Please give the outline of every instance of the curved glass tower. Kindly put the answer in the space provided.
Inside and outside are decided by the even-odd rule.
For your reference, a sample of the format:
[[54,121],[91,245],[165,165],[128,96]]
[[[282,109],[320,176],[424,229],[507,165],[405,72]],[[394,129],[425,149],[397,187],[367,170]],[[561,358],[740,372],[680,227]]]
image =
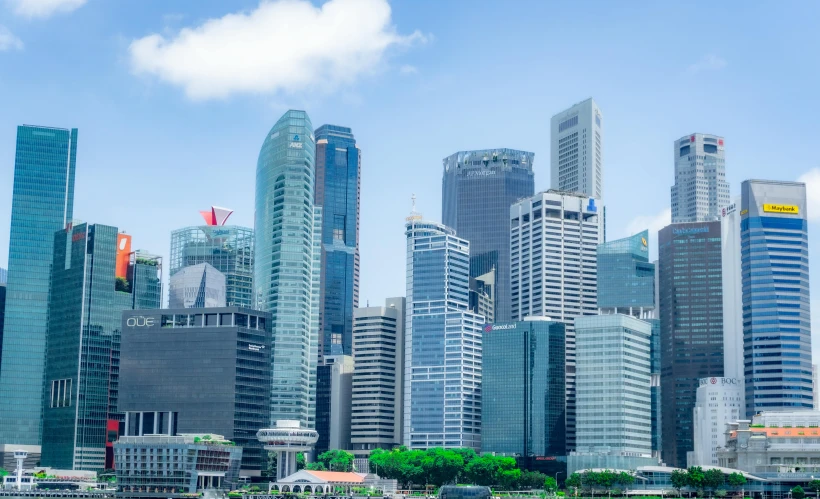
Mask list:
[[272,314],[272,361],[271,422],[283,419],[300,421],[302,427],[314,428],[318,334],[321,236],[321,209],[314,206],[315,143],[311,121],[305,112],[292,110],[285,113],[272,128],[262,144],[257,165],[255,208],[255,266],[254,270],[255,308]]

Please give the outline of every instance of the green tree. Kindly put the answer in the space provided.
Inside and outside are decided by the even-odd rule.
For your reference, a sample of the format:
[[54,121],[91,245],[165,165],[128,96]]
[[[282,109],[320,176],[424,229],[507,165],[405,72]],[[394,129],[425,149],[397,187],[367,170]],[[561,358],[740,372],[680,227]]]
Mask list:
[[[812,480],[808,483],[806,488],[816,493],[820,493],[820,480],[816,479]],[[2,470],[0,470],[0,476],[2,476]]]
[[707,470],[704,474],[704,487],[709,489],[714,490],[720,487],[724,484],[724,477],[723,473],[719,470],[714,468]]
[[597,485],[601,487],[607,491],[611,491],[613,487],[616,482],[617,474],[613,471],[607,469],[597,473]]
[[307,463],[304,468],[304,469],[308,470],[317,471],[327,471],[327,469],[325,465],[320,461],[316,462]]
[[684,470],[678,469],[674,469],[671,474],[671,483],[673,488],[680,494],[681,489],[687,486],[689,482],[688,477],[688,473]]
[[470,462],[465,471],[466,476],[470,482],[478,485],[487,486],[496,485],[495,481],[497,464],[495,456],[487,454],[475,458]]
[[543,483],[543,487],[546,493],[553,494],[558,490],[558,484],[555,478],[547,475]]
[[702,492],[705,484],[705,474],[702,468],[698,466],[694,467],[690,467],[687,471],[687,477],[688,485],[694,489],[698,491]]
[[565,481],[565,487],[569,488],[573,488],[577,489],[582,487],[582,480],[581,476],[577,473],[572,473]]
[[627,488],[635,482],[635,476],[631,473],[623,471],[618,473],[616,479],[616,483],[624,488]]
[[319,455],[317,461],[322,463],[326,470],[344,472],[349,472],[353,471],[353,465],[354,455],[346,451],[334,449],[335,450],[329,450]]
[[305,468],[306,464],[306,461],[304,453],[297,453],[296,459],[297,467],[297,471]]
[[745,477],[742,473],[736,472],[732,472],[734,473],[729,474],[727,480],[729,486],[737,488],[743,486],[748,482]]
[[794,499],[804,499],[806,495],[805,490],[799,485],[791,489],[792,497]]
[[0,468],[0,478],[4,477],[10,474],[9,473],[6,469]]
[[542,489],[548,476],[541,472],[522,470],[520,481],[516,488],[521,489]]
[[426,480],[426,484],[431,484],[439,487],[445,484],[453,482],[464,470],[464,462],[460,454],[448,449],[438,448],[431,448],[426,451],[422,460],[422,466]]

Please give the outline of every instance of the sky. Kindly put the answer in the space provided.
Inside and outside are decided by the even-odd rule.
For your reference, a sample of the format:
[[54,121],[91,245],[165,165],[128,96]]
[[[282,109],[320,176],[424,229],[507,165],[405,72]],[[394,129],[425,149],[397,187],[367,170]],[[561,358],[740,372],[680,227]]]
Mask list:
[[[452,0],[314,0],[226,1],[212,0],[0,0],[0,268],[7,263],[16,126],[30,124],[79,129],[74,215],[79,220],[116,226],[133,235],[134,246],[168,257],[171,230],[203,222],[197,212],[213,205],[233,208],[232,224],[252,227],[255,171],[262,140],[281,114],[290,108],[307,110],[314,126],[333,124],[351,127],[362,152],[361,233],[361,302],[381,303],[386,297],[405,295],[405,220],[415,193],[418,211],[430,220],[441,220],[441,160],[455,151],[504,147],[533,151],[536,191],[549,189],[549,117],[591,96],[604,116],[604,203],[607,208],[607,240],[617,239],[648,228],[653,235],[669,221],[674,140],[696,131],[726,137],[726,166],[733,196],[739,195],[741,181],[751,178],[807,181],[811,271],[820,272],[820,161],[817,156],[820,66],[819,2],[795,0],[778,4],[732,1],[723,2],[583,1],[576,2]],[[820,278],[812,279],[815,357],[820,353]]]

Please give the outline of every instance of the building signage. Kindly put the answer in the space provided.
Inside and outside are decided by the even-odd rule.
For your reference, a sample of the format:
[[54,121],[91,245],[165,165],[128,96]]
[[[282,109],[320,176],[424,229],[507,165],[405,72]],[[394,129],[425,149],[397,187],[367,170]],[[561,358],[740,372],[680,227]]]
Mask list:
[[264,345],[249,344],[248,346],[249,350],[256,352],[258,352],[265,349]]
[[76,242],[81,240],[84,239],[85,235],[85,232],[79,232],[72,234],[72,242]]
[[155,322],[155,317],[137,316],[133,317],[129,317],[126,321],[126,325],[130,327],[149,327],[154,326]]
[[709,227],[692,227],[690,228],[673,228],[673,235],[689,235],[694,234],[709,233]]
[[745,209],[740,212],[741,217],[742,216],[743,216],[747,214],[748,214],[748,209]]
[[700,386],[710,385],[715,386],[738,386],[742,385],[743,381],[737,378],[721,377],[712,377],[710,378],[701,378],[699,381]]
[[591,212],[597,212],[597,207],[595,204],[595,199],[593,198],[589,198],[588,206],[586,207],[586,211]]
[[500,325],[486,324],[484,327],[484,332],[488,332],[500,330],[509,330],[517,328],[517,323],[510,324]]
[[485,177],[489,176],[496,175],[497,172],[494,170],[468,170],[466,176],[469,177]]
[[228,235],[230,234],[230,230],[226,229],[220,229],[218,230],[213,230],[211,233],[212,236],[223,236]]
[[289,147],[291,148],[302,149],[303,147],[303,143],[301,142],[290,142]]
[[555,461],[558,459],[554,456],[536,456],[536,461]]
[[724,217],[735,212],[737,208],[736,203],[733,203],[721,209],[721,216]]
[[795,205],[769,204],[763,204],[763,211],[769,213],[793,214],[795,215],[799,213],[799,208]]

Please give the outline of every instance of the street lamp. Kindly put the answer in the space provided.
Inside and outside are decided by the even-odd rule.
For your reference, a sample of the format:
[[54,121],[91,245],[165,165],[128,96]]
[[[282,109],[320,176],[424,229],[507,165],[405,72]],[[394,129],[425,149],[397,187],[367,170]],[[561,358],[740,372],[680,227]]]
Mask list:
[[563,472],[559,471],[555,473],[554,476],[556,483],[556,490],[555,494],[557,495],[557,491],[559,487],[558,476],[560,474],[565,473]]

